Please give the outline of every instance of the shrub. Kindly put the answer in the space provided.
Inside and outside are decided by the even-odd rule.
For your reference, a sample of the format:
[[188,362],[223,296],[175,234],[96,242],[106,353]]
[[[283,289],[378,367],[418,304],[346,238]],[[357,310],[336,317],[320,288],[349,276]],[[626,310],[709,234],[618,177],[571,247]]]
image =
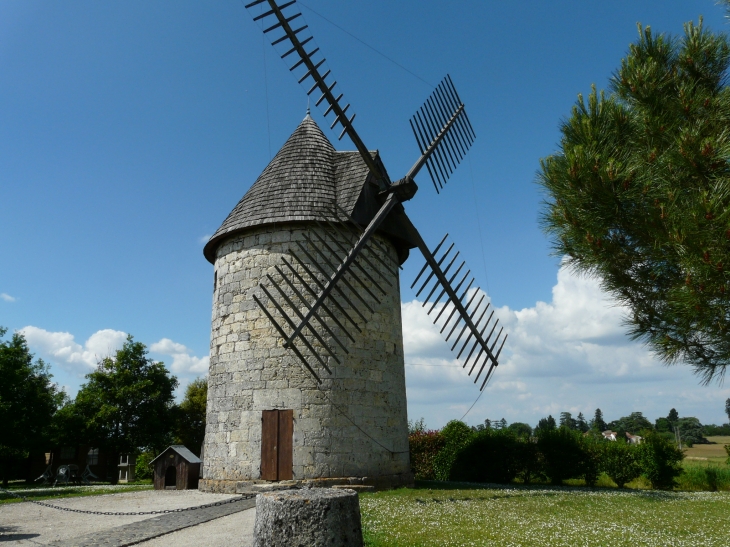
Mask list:
[[622,441],[604,443],[602,447],[602,454],[601,469],[607,475],[616,483],[619,488],[623,488],[625,484],[639,477],[642,471],[639,460],[639,448]]
[[579,432],[570,430],[566,428],[562,428],[554,430],[540,430],[537,445],[544,458],[544,469],[552,484],[560,485],[566,479],[581,477],[584,473],[584,451],[582,447],[582,436]]
[[726,461],[727,464],[730,465],[730,445],[724,445],[724,448],[726,452],[728,455],[728,457]]
[[469,443],[458,452],[451,470],[450,479],[460,481],[502,483],[509,483],[515,478],[518,472],[517,448],[520,443],[511,432],[504,430],[485,430],[476,434]]
[[683,473],[678,479],[678,488],[685,490],[709,490],[713,491],[720,490],[730,490],[730,469],[713,465],[691,464],[685,464]]
[[590,435],[583,435],[581,439],[582,461],[582,474],[587,485],[592,487],[596,485],[602,468],[603,450],[605,443],[602,439],[599,440]]
[[136,480],[153,479],[153,470],[149,463],[153,460],[155,456],[152,452],[143,452],[137,456],[135,466],[135,472]]
[[649,433],[639,447],[639,460],[643,475],[650,481],[653,489],[672,489],[676,484],[676,479],[682,472],[681,463],[684,457],[683,452],[665,438],[654,433]]
[[542,454],[539,450],[537,444],[531,440],[524,439],[516,445],[517,450],[515,455],[518,472],[517,473],[522,480],[524,484],[528,484],[535,479],[545,479],[544,464],[544,459]]
[[432,480],[436,479],[436,473],[434,467],[434,463],[436,456],[445,444],[445,438],[437,431],[431,431],[417,430],[409,436],[410,457],[411,467],[412,471],[417,479],[424,480]]
[[456,420],[452,420],[439,432],[445,442],[443,446],[434,457],[433,462],[433,467],[436,480],[446,481],[450,480],[452,468],[459,452],[469,444],[475,436],[475,432],[464,423]]

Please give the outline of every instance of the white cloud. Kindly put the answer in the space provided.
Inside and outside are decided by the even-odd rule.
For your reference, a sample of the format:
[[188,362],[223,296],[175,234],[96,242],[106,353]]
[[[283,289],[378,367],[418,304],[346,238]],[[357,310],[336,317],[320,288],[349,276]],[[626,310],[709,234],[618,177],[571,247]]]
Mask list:
[[[706,387],[700,385],[687,366],[666,367],[642,345],[629,339],[621,322],[626,310],[613,304],[602,291],[597,280],[574,275],[567,268],[560,268],[550,302],[538,302],[532,307],[516,311],[504,306],[494,312],[509,335],[499,366],[479,402],[465,420],[470,423],[505,417],[509,422],[525,421],[534,425],[540,417],[565,411],[576,414],[582,411],[589,419],[598,406],[610,420],[641,410],[650,420],[665,415],[675,406],[681,415],[696,416],[702,421],[718,423],[725,421],[724,400],[730,396],[730,390],[713,385]],[[409,412],[412,418],[424,416],[429,427],[440,427],[450,419],[459,419],[479,394],[478,388],[457,360],[419,301],[402,304],[405,358],[407,365],[424,364],[431,366],[406,366]]]
[[210,239],[212,236],[212,234],[206,234],[202,236],[201,235],[198,239],[198,242],[202,244],[206,244]]
[[204,374],[208,372],[209,364],[209,356],[199,358],[192,355],[190,350],[182,344],[173,341],[167,338],[164,338],[150,346],[150,351],[160,354],[171,356],[173,360],[170,366],[170,371],[180,374]]
[[99,330],[90,336],[82,346],[76,342],[74,336],[67,332],[52,332],[33,326],[27,326],[19,330],[25,337],[31,350],[39,356],[53,364],[57,364],[79,374],[85,374],[96,365],[99,360],[111,354],[122,346],[127,336],[125,332],[108,329]]
[[15,302],[17,299],[14,297],[6,293],[0,293],[0,299],[1,299],[7,302]]

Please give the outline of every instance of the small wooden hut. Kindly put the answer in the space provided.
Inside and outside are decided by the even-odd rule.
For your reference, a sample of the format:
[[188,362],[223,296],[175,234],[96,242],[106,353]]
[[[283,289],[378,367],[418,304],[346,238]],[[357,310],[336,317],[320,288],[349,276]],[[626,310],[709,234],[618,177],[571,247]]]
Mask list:
[[159,454],[150,464],[154,470],[154,489],[197,489],[200,471],[201,460],[187,448],[182,445],[172,445]]

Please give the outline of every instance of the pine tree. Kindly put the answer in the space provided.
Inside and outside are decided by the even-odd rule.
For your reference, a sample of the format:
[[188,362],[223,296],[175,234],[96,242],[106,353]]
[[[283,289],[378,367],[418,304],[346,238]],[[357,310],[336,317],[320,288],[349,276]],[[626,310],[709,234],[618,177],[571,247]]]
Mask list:
[[589,429],[588,423],[586,421],[584,416],[581,411],[578,415],[577,419],[576,424],[577,429],[582,432],[587,432]]
[[728,398],[725,403],[725,411],[728,417],[729,422],[730,420],[730,398]]
[[667,419],[672,427],[676,425],[677,421],[679,420],[679,416],[678,413],[675,408],[672,408],[669,413],[667,417]]
[[700,24],[686,23],[682,38],[654,35],[649,27],[639,27],[639,37],[612,78],[608,96],[593,89],[586,103],[581,95],[569,118],[562,125],[561,151],[542,160],[539,181],[548,194],[542,217],[543,227],[552,238],[554,250],[573,269],[600,278],[603,288],[630,310],[626,319],[631,337],[645,341],[666,363],[687,362],[705,383],[721,378],[730,360],[730,149],[730,91],[725,84],[730,60],[730,43],[727,36],[706,31]]
[[592,428],[600,432],[607,430],[607,425],[604,420],[602,412],[600,408],[597,408],[594,413],[594,417],[591,423]]

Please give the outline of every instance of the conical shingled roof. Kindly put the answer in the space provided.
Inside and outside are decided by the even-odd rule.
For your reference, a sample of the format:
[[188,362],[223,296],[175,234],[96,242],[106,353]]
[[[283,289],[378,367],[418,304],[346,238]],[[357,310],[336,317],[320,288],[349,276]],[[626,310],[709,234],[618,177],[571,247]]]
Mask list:
[[332,217],[331,212],[335,203],[351,214],[369,177],[369,171],[358,152],[337,152],[314,120],[308,114],[204,247],[204,255],[211,263],[215,263],[215,249],[223,239],[251,227],[277,223],[319,220]]

